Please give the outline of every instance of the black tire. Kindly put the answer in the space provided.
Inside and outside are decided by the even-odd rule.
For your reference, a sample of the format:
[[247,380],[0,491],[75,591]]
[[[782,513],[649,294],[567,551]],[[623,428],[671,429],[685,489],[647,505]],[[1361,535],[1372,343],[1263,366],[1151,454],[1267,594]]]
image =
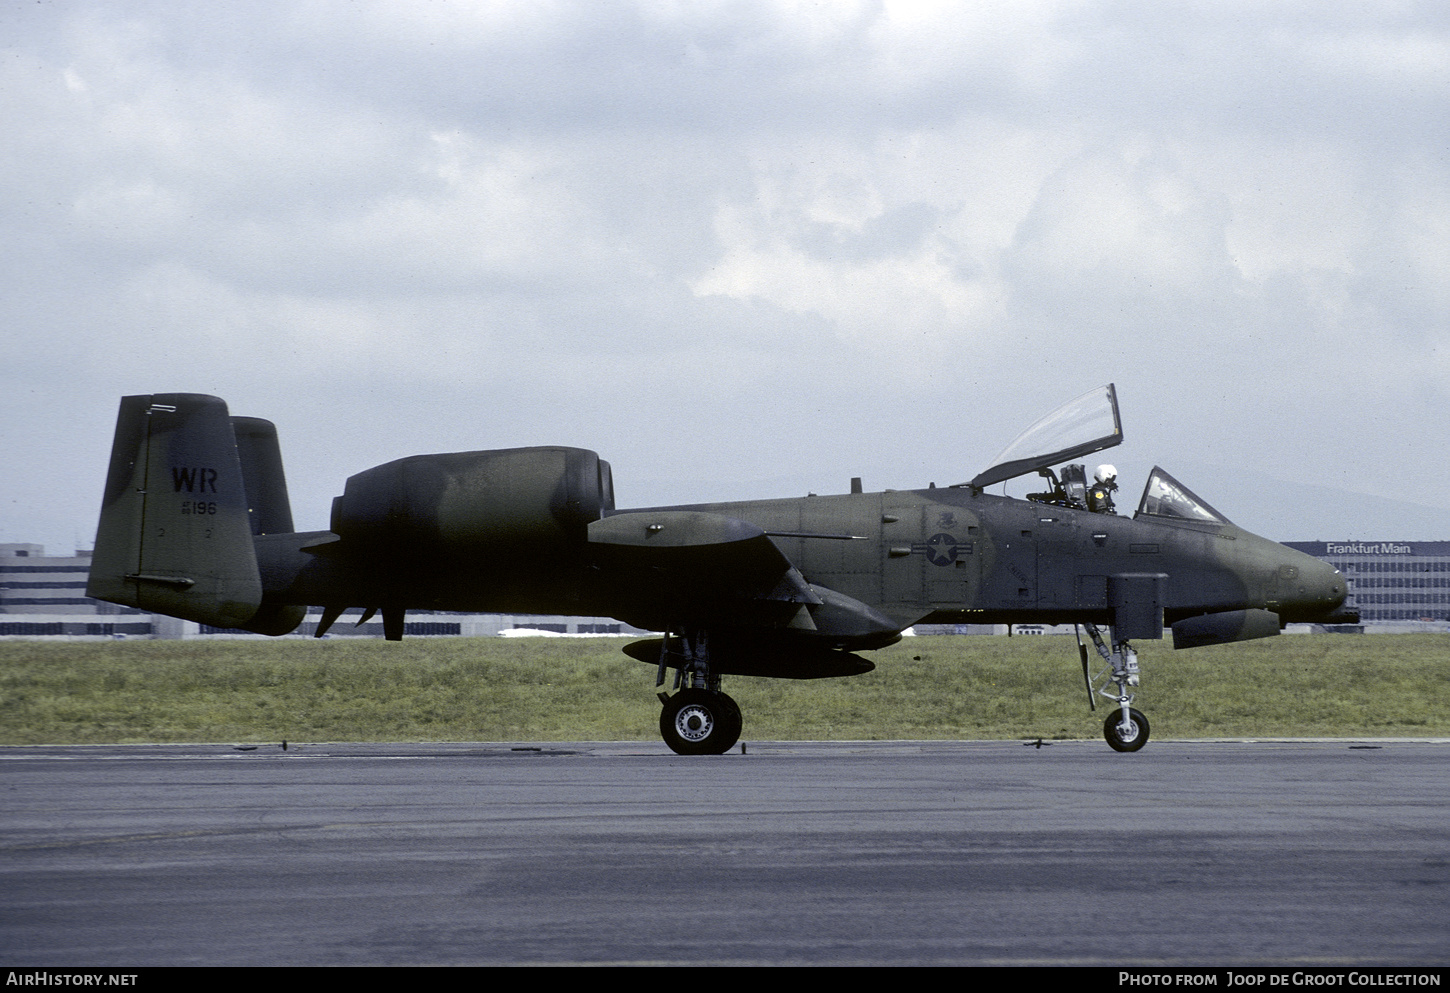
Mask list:
[[720,693],[719,698],[723,707],[727,712],[728,721],[725,728],[730,744],[726,746],[726,751],[736,743],[737,743],[743,730],[743,715],[736,701],[725,693]]
[[1106,719],[1104,725],[1104,736],[1110,747],[1119,752],[1131,752],[1139,750],[1149,739],[1150,727],[1146,718],[1141,712],[1130,708],[1129,712],[1131,727],[1126,731],[1120,727],[1121,709],[1115,709]]
[[738,707],[733,700],[724,694],[694,689],[686,689],[667,699],[661,712],[660,731],[665,742],[677,754],[688,755],[725,754],[738,740],[743,721]]

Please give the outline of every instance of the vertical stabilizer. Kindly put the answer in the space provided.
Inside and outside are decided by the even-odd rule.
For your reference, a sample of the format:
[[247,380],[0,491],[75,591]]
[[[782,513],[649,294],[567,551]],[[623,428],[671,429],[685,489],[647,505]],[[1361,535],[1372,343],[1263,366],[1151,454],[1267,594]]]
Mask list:
[[238,454],[237,438],[225,402],[216,397],[191,394],[161,394],[125,397],[121,404],[87,592],[92,597],[220,627],[242,627],[258,613],[262,596],[245,483]]
[[252,535],[289,534],[295,532],[276,429],[272,422],[260,418],[233,416],[231,419],[249,512],[249,524]]

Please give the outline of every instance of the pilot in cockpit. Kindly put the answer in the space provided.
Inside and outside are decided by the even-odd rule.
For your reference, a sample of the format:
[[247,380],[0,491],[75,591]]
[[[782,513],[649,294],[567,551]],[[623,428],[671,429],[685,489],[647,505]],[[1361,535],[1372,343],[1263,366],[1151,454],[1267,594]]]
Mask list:
[[1117,489],[1116,477],[1118,473],[1113,465],[1104,464],[1097,467],[1094,476],[1094,485],[1089,488],[1087,501],[1089,510],[1096,513],[1116,514],[1112,495]]

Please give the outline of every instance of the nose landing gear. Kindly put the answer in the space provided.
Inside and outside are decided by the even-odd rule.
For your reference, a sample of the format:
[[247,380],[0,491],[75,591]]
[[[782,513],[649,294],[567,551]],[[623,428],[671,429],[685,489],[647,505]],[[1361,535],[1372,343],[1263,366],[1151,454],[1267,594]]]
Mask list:
[[[1119,641],[1114,637],[1111,650],[1106,643],[1097,624],[1083,624],[1097,652],[1107,665],[1099,673],[1090,676],[1087,649],[1079,636],[1079,646],[1085,680],[1089,693],[1090,708],[1094,709],[1094,695],[1101,695],[1116,704],[1116,710],[1108,716],[1104,724],[1104,736],[1109,746],[1120,753],[1139,750],[1148,741],[1150,730],[1146,717],[1138,710],[1130,708],[1135,696],[1127,692],[1128,687],[1138,685],[1140,676],[1137,655],[1126,639]],[[1115,686],[1115,691],[1107,688],[1110,683]]]

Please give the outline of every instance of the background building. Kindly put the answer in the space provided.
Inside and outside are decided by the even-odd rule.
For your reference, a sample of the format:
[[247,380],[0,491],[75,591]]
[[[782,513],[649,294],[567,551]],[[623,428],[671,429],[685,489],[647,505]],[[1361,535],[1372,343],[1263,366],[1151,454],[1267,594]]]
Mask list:
[[[262,638],[266,636],[177,619],[89,598],[84,594],[93,553],[79,550],[72,556],[45,556],[42,544],[0,544],[0,638],[48,638],[72,640],[130,638],[184,639],[197,638]],[[404,632],[408,636],[496,636],[525,631],[559,635],[631,635],[648,633],[609,618],[441,612],[410,609]],[[383,628],[380,616],[358,626],[364,610],[357,608],[346,612],[330,629],[326,638],[383,637]],[[321,607],[309,609],[306,619],[290,637],[311,637],[321,619]]]
[[1450,541],[1432,542],[1390,541],[1318,541],[1314,542],[1286,542],[1287,546],[1328,561],[1346,577],[1349,595],[1345,605],[1359,609],[1361,622],[1367,629],[1392,627],[1403,630],[1450,630]]
[[46,556],[40,544],[0,544],[0,637],[33,638],[37,637],[74,638],[154,637],[153,614],[96,600],[84,596],[92,552],[79,550],[72,556]]

